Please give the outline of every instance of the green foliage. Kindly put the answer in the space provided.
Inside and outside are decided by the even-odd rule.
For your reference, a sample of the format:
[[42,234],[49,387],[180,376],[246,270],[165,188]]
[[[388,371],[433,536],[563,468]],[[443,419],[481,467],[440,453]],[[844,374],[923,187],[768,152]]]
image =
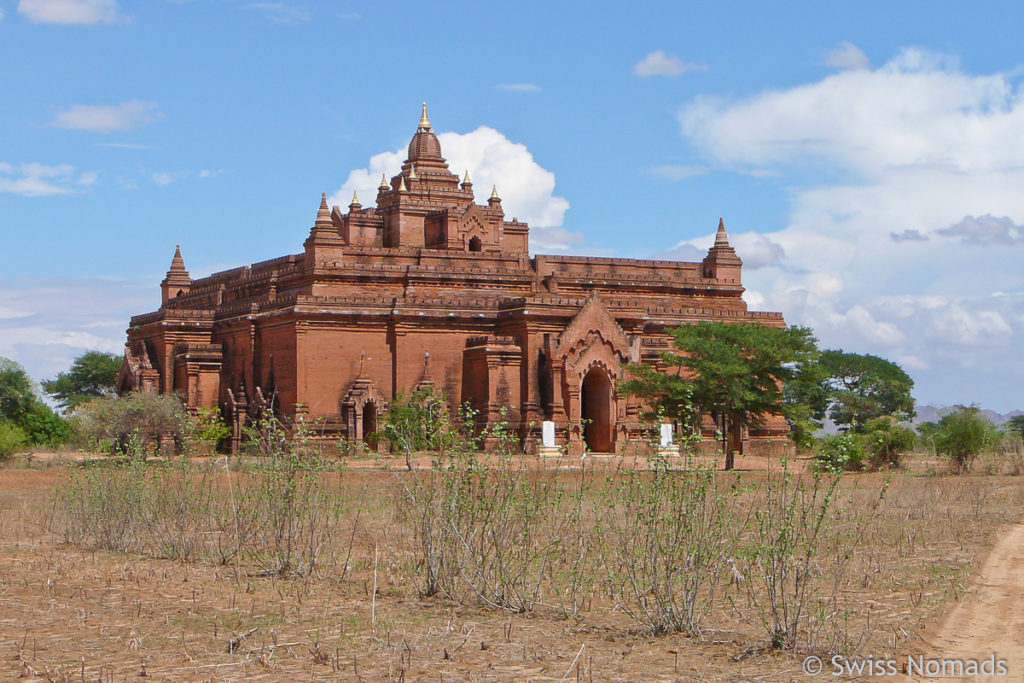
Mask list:
[[885,467],[896,468],[900,466],[901,459],[903,454],[913,449],[916,443],[916,435],[912,429],[899,423],[891,417],[881,417],[870,421],[864,427],[864,431],[860,436],[870,457],[869,463],[871,468],[875,470]]
[[978,406],[957,406],[954,411],[943,416],[934,428],[926,428],[931,434],[936,452],[949,458],[955,471],[962,472],[969,471],[976,458],[994,445],[997,434],[996,426],[981,414]]
[[21,365],[6,358],[0,358],[0,417],[18,423],[29,413],[38,401],[34,389],[33,383]]
[[[783,385],[798,381],[803,374],[812,370],[817,354],[816,341],[808,328],[798,327],[777,328],[755,323],[704,322],[672,329],[676,352],[662,352],[662,359],[668,371],[661,371],[644,364],[629,365],[634,378],[621,384],[621,390],[644,397],[671,417],[692,424],[701,413],[709,413],[716,419],[725,418],[727,431],[733,427],[759,426],[769,414],[795,414],[794,406],[784,401]],[[727,452],[727,466],[731,465],[731,452]]]
[[69,413],[82,404],[94,398],[113,395],[116,391],[116,378],[122,363],[122,356],[96,351],[89,351],[76,358],[68,371],[59,373],[55,379],[42,381],[42,386],[45,392],[53,397],[64,412]]
[[845,471],[859,471],[865,468],[867,454],[862,440],[855,434],[847,432],[827,436],[821,440],[819,451],[816,457],[817,467],[822,470],[835,473]]
[[818,420],[827,417],[837,425],[860,431],[868,421],[884,416],[892,416],[901,421],[911,420],[915,414],[914,401],[911,395],[913,380],[895,363],[870,354],[847,353],[840,350],[826,350],[821,353],[819,360],[819,387],[804,389],[803,396]]
[[40,402],[36,402],[22,419],[20,424],[31,443],[41,445],[54,446],[62,444],[68,439],[71,430],[68,421],[58,415],[46,405]]
[[29,441],[26,435],[16,424],[4,419],[0,419],[0,459],[8,457],[28,445]]
[[218,445],[223,443],[231,434],[230,428],[223,419],[218,408],[201,407],[195,414],[188,414],[186,418],[186,428],[188,447],[192,453],[209,455],[215,453]]
[[412,468],[411,456],[415,451],[435,451],[443,455],[453,444],[459,433],[453,427],[450,411],[442,395],[429,386],[407,395],[398,394],[382,418],[379,434],[404,453],[408,470]]
[[[181,444],[187,432],[187,422],[185,410],[179,398],[173,395],[161,395],[149,392],[133,392],[122,396],[112,396],[96,398],[79,406],[73,418],[74,430],[87,447],[110,449],[112,453],[124,455],[130,452],[140,454],[142,450],[154,453],[158,450],[160,439],[165,437],[172,438],[176,444]],[[140,447],[133,451],[134,444]]]
[[0,358],[0,421],[5,420],[18,429],[25,441],[20,447],[31,445],[59,445],[67,439],[69,434],[69,425],[45,404],[37,398],[33,383],[23,368],[17,363],[5,358]]
[[1020,437],[1024,437],[1024,415],[1017,415],[1012,417],[1006,422],[1005,427],[1008,431],[1015,433]]

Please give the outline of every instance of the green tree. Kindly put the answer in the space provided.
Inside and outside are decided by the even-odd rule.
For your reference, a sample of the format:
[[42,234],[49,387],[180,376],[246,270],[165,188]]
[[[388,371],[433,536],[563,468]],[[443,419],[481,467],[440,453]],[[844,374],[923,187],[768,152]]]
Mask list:
[[1022,437],[1024,437],[1024,415],[1017,415],[1012,417],[1006,422],[1005,427],[1008,431],[1013,432]]
[[[14,443],[19,440],[14,437],[20,434],[21,445],[37,444],[44,445],[56,445],[64,442],[69,434],[69,425],[37,397],[35,385],[21,365],[9,359],[0,358],[0,419],[8,424],[6,431],[8,443]],[[16,429],[16,434],[11,428]]]
[[122,356],[96,351],[89,351],[76,358],[68,371],[59,373],[55,379],[42,381],[42,385],[45,392],[53,397],[64,412],[69,413],[82,404],[94,398],[116,394],[116,378],[122,363]]
[[969,471],[975,459],[995,443],[997,432],[995,425],[983,416],[977,406],[958,406],[951,412],[943,416],[939,421],[933,435],[936,452],[949,458],[955,470],[959,472]]
[[9,359],[0,357],[0,417],[17,424],[31,411],[38,399],[35,394],[33,383],[22,366],[16,362]]
[[729,323],[704,321],[671,330],[676,351],[662,352],[662,360],[668,372],[662,372],[649,365],[635,364],[628,366],[635,378],[622,383],[622,391],[646,398],[669,416],[684,421],[708,413],[722,426],[725,467],[730,470],[735,462],[728,435],[734,429],[761,425],[769,414],[782,414],[788,417],[795,412],[797,405],[785,402],[783,388],[787,383],[796,382],[802,373],[811,371],[818,353],[815,339],[808,328],[795,326],[778,328],[756,323]]
[[860,432],[869,420],[890,415],[900,421],[911,420],[915,414],[914,400],[911,395],[913,380],[897,364],[874,355],[850,353],[839,350],[826,350],[821,353],[819,361],[821,375],[819,391],[810,392],[817,420],[827,417],[840,426]]

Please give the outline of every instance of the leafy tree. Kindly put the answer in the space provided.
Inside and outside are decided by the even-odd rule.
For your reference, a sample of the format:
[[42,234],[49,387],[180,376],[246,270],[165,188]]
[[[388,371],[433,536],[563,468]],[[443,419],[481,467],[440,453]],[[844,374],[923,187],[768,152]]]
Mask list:
[[981,414],[978,406],[957,406],[955,410],[943,416],[939,421],[934,431],[933,437],[936,451],[950,459],[955,470],[961,472],[969,471],[975,459],[994,444],[997,434],[996,426]]
[[1007,430],[1015,433],[1024,438],[1024,415],[1017,415],[1012,417],[1006,422],[1005,427]]
[[866,423],[873,419],[889,415],[900,421],[910,420],[915,415],[914,400],[911,395],[913,380],[897,364],[874,355],[849,353],[838,350],[827,350],[822,352],[819,359],[821,378],[818,390],[807,392],[808,403],[814,408],[816,418],[820,420],[826,416],[838,425],[861,432]]
[[0,419],[0,459],[8,457],[28,444],[28,439],[24,432],[16,424],[4,419]]
[[94,398],[116,394],[116,378],[122,363],[122,357],[114,354],[95,351],[88,351],[74,360],[69,371],[59,373],[55,379],[42,381],[42,386],[46,393],[54,397],[63,411],[68,414],[81,404]]
[[726,469],[733,468],[734,458],[727,436],[731,429],[761,425],[768,414],[792,415],[796,405],[784,402],[783,386],[811,369],[817,354],[816,341],[808,327],[776,328],[756,323],[728,323],[706,321],[673,329],[675,352],[662,352],[662,359],[669,372],[661,372],[649,365],[637,364],[628,366],[635,378],[622,383],[622,390],[648,399],[669,416],[684,421],[696,414],[709,414],[723,425],[723,447]]
[[8,443],[22,442],[18,447],[34,444],[56,445],[65,441],[69,433],[68,424],[39,399],[36,395],[34,384],[21,365],[9,359],[0,358],[0,421],[7,423],[6,436]]
[[17,424],[31,411],[38,399],[35,394],[33,383],[21,365],[12,360],[0,357],[0,418],[4,418]]
[[899,423],[894,418],[886,416],[874,419],[865,425],[863,433],[857,435],[862,438],[869,457],[869,463],[872,469],[876,470],[885,467],[899,467],[902,455],[913,448],[916,442],[916,435],[912,429]]

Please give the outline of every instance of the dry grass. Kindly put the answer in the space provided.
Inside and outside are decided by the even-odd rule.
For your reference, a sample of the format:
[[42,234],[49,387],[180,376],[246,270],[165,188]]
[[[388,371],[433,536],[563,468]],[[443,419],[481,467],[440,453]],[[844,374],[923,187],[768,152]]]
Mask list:
[[[0,672],[33,680],[126,680],[144,675],[155,680],[741,680],[798,680],[801,654],[763,650],[765,637],[743,585],[730,585],[704,620],[702,637],[644,635],[598,583],[574,619],[542,604],[528,614],[510,614],[500,609],[419,597],[415,539],[398,514],[400,495],[394,474],[367,468],[321,474],[324,490],[360,504],[350,509],[334,538],[336,549],[314,575],[297,578],[258,576],[244,566],[216,566],[208,561],[182,562],[63,546],[48,528],[53,490],[67,473],[63,467],[0,470],[0,641],[4,650]],[[928,463],[914,462],[914,473],[893,474],[883,503],[849,559],[835,555],[843,547],[825,548],[817,562],[814,594],[831,618],[823,620],[816,641],[874,656],[906,651],[922,628],[934,623],[953,600],[968,599],[971,574],[1004,526],[1020,520],[1024,507],[1024,479],[1017,477],[927,475]],[[852,530],[877,497],[886,475],[846,476],[837,497],[845,511],[834,527],[837,534]],[[608,463],[587,473],[599,491]],[[580,473],[536,473],[576,482]],[[746,472],[743,481],[754,482],[764,473]],[[225,473],[208,474],[221,487]]]

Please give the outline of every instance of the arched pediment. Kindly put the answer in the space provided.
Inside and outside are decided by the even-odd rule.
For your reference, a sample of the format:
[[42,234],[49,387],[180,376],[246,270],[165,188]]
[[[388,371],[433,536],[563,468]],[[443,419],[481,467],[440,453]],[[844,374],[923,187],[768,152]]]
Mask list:
[[593,345],[595,335],[616,355],[620,357],[621,362],[629,362],[631,346],[630,341],[613,316],[595,292],[568,324],[560,336],[556,351],[556,355],[564,359],[579,353],[582,346]]

